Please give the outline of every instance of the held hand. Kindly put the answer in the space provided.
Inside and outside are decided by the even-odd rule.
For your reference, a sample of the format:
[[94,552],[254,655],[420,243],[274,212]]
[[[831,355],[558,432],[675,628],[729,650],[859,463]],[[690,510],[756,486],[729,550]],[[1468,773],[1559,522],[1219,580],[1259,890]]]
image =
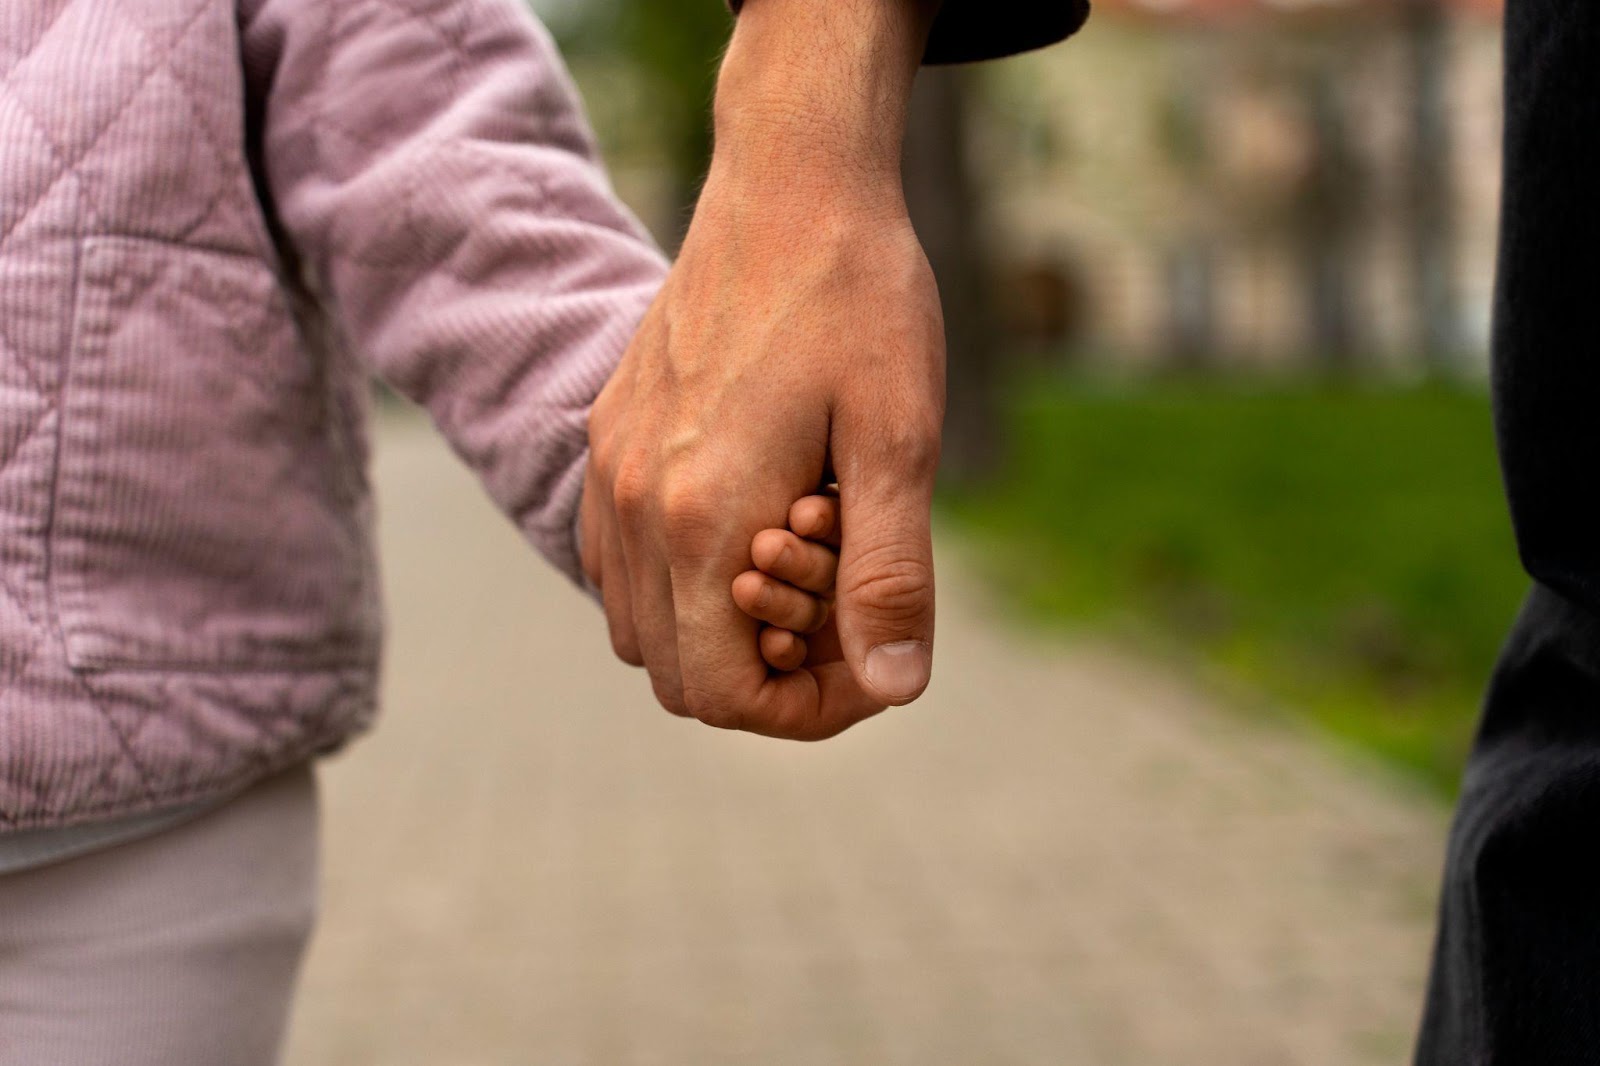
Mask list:
[[748,615],[765,624],[758,641],[762,657],[771,668],[783,672],[843,659],[832,609],[838,566],[838,499],[825,493],[803,498],[790,507],[788,529],[770,528],[759,532],[752,541],[750,557],[754,568],[735,577],[732,590],[735,603]]
[[[602,591],[614,648],[621,659],[647,668],[657,697],[666,709],[719,726],[796,739],[829,737],[889,705],[910,702],[928,684],[933,636],[933,584],[929,515],[944,403],[943,327],[934,280],[897,195],[795,196],[787,202],[714,168],[676,268],[590,417],[592,459],[583,504],[585,566]],[[734,577],[750,567],[750,539],[760,529],[784,525],[789,505],[831,479],[839,483],[843,533],[836,608],[838,652],[792,674],[770,674],[757,649],[759,623],[738,609],[729,591]]]

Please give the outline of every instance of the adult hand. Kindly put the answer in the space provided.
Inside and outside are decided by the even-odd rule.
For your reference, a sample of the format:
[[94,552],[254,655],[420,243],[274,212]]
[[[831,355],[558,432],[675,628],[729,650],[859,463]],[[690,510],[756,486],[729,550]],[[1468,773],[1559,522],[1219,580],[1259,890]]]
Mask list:
[[[591,416],[591,465],[583,503],[584,563],[602,592],[614,648],[623,660],[645,666],[665,708],[720,726],[797,739],[828,737],[891,704],[909,703],[926,687],[931,669],[934,598],[929,516],[944,404],[943,328],[935,282],[906,216],[898,171],[905,102],[933,9],[920,0],[747,0],[719,85],[717,156],[676,267]],[[770,675],[756,648],[757,624],[733,604],[731,580],[750,566],[749,546],[756,531],[783,524],[790,504],[830,480],[839,482],[843,533],[836,608],[842,658],[787,675]]]

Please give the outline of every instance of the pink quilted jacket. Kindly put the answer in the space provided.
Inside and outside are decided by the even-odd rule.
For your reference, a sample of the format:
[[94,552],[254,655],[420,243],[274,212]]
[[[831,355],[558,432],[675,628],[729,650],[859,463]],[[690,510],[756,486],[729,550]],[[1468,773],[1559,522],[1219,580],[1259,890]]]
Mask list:
[[374,370],[422,405],[502,507],[555,564],[576,575],[573,518],[585,460],[585,415],[664,275],[665,262],[609,190],[571,86],[547,37],[516,0],[0,0],[0,831],[126,814],[218,795],[345,740],[372,718],[380,632],[363,425],[367,373]]

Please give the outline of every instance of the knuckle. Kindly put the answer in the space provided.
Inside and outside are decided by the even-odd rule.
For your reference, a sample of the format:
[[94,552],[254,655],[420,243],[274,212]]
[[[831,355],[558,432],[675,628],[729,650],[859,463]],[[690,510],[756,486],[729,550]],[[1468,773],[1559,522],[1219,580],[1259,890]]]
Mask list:
[[629,522],[637,521],[650,510],[652,478],[641,463],[628,463],[620,467],[614,476],[612,492],[616,514],[623,520]]
[[942,435],[937,424],[921,426],[906,426],[902,432],[896,434],[891,446],[892,453],[898,460],[902,468],[915,478],[931,477],[938,467],[942,450]]
[[855,611],[864,612],[880,623],[908,627],[922,622],[928,607],[933,586],[933,574],[930,566],[921,560],[885,550],[858,560],[839,590],[839,600],[848,602]]
[[942,448],[942,412],[913,404],[894,402],[881,402],[849,423],[857,457],[889,468],[918,476],[929,475],[936,469]]
[[717,512],[717,490],[699,479],[680,476],[663,485],[661,491],[661,504],[664,526],[667,536],[677,538],[698,536],[715,520]]

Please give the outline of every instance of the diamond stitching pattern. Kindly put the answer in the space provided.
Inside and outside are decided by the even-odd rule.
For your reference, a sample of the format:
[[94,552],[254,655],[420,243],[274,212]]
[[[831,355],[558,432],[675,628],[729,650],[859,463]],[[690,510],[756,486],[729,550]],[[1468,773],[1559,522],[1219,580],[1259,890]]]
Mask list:
[[0,71],[0,81],[7,79],[16,66],[20,65],[37,47],[40,42],[54,29],[71,5],[69,0],[55,11],[53,16],[39,31],[33,40],[19,48],[11,65]]
[[[12,88],[12,79],[30,56],[46,43],[74,4],[101,3],[105,0],[70,0],[53,12],[53,18],[0,74],[0,94],[37,133],[50,153],[50,170],[27,205],[9,221],[0,237],[0,254],[4,254],[39,209],[115,129],[124,122],[151,79],[164,72],[189,109],[205,151],[214,158],[218,172],[229,176],[242,162],[224,152],[205,117],[205,108],[197,103],[194,86],[181,76],[171,60],[216,0],[195,0],[192,10],[169,40],[157,48],[135,18],[123,17],[118,27],[138,34],[151,58],[127,85],[111,114],[76,151],[68,152],[50,133],[49,126]],[[135,750],[149,718],[140,718],[125,726],[107,708],[100,695],[84,677],[63,669],[81,698],[102,719],[116,742],[116,751],[102,761],[96,780],[84,790],[89,797],[106,796],[122,766],[131,768],[151,803],[160,798]],[[20,678],[55,644],[58,654],[65,637],[30,601],[31,597],[0,569],[0,594],[6,606],[28,622],[28,644],[10,649],[4,665],[9,677]],[[37,371],[9,336],[8,323],[0,320],[0,358],[15,369],[23,387],[37,394],[41,408],[0,459],[0,473],[47,427],[60,399],[57,389],[40,379]],[[225,200],[244,201],[244,185],[223,179],[211,199],[186,229],[189,234],[206,224]],[[104,227],[114,221],[89,184],[80,179],[74,193],[90,214],[89,226]],[[49,802],[37,788],[21,782],[7,782],[9,787],[25,789],[34,804]],[[20,824],[19,812],[0,808],[0,824]],[[92,813],[92,802],[76,813]]]
[[[64,635],[42,586],[27,568],[0,568],[0,626],[9,613],[13,624],[0,632],[11,643],[0,659],[0,717],[23,712],[4,698],[9,678],[48,673],[53,692],[104,722],[108,732],[88,758],[77,754],[70,795],[59,794],[59,783],[0,780],[0,824],[29,825],[61,816],[86,817],[127,809],[135,779],[151,804],[235,784],[238,776],[285,766],[359,729],[371,716],[372,693],[366,668],[317,675],[240,678],[211,675],[128,677],[78,674],[66,668]],[[195,84],[196,68],[178,59],[209,11],[233,24],[232,0],[168,0],[171,9],[148,28],[124,0],[0,0],[50,9],[27,45],[11,44],[0,70],[0,96],[42,140],[26,198],[0,231],[0,256],[25,242],[43,208],[70,195],[86,218],[77,229],[139,235],[114,214],[115,199],[93,181],[97,150],[131,119],[152,79],[165,76],[178,99],[162,85],[163,105],[189,108],[193,149],[216,163],[217,172],[237,176],[194,198],[198,211],[151,240],[216,240],[202,229],[232,209],[256,210],[240,147],[215,118],[215,93]],[[120,95],[99,100],[111,110],[106,120],[64,139],[43,117],[53,112],[26,99],[28,58],[46,47],[62,46],[63,18],[87,9],[141,43]],[[0,364],[11,370],[8,391],[38,396],[39,411],[14,410],[0,462],[0,492],[8,469],[42,448],[61,398],[49,361],[30,362],[26,332],[0,316]],[[351,0],[319,5],[329,24],[323,45],[332,50],[345,36],[358,3],[422,28],[449,50],[451,77],[467,62],[471,13],[482,13],[476,0]],[[325,112],[315,117],[322,131],[361,140],[363,135]],[[188,730],[181,750],[161,752],[161,733]],[[147,706],[193,709],[171,715],[143,714]],[[153,758],[163,771],[158,786],[145,762]],[[243,352],[249,337],[235,334],[229,340]],[[24,618],[28,630],[11,635]],[[250,231],[252,248],[263,235]]]
[[[70,157],[49,133],[48,125],[14,92],[6,92],[16,71],[60,23],[71,4],[64,4],[48,27],[0,80],[0,92],[23,118],[31,124],[51,153],[54,172],[32,200],[0,235],[0,255],[60,183],[70,177],[79,161],[87,158],[128,113],[151,78],[164,69],[169,69],[171,56],[207,11],[205,0],[200,0],[167,47],[152,51],[155,57],[126,89],[118,106],[94,134]],[[72,674],[74,686],[116,739],[121,759],[134,770],[147,796],[154,795],[148,772],[135,754],[131,738],[80,675]],[[0,574],[0,588],[26,619],[35,638],[32,644],[8,670],[20,677],[38,657],[46,642],[44,633],[64,642],[64,636],[52,624],[48,626],[24,596]],[[0,338],[5,341],[7,360],[22,371],[44,402],[43,409],[9,455],[0,459],[0,470],[40,431],[60,399],[55,389],[46,388],[0,325]],[[77,194],[96,216],[95,223],[105,224],[107,213],[87,184],[80,182]],[[116,771],[115,765],[104,765],[90,792],[103,790]],[[176,78],[172,78],[193,110],[192,92]],[[207,141],[220,170],[226,167],[214,143]],[[8,813],[5,820],[16,821]]]
[[[229,168],[217,135],[205,117],[205,110],[196,103],[194,88],[171,62],[172,57],[188,35],[199,22],[199,16],[205,12],[205,3],[199,3],[195,16],[186,21],[164,52],[161,65],[182,96],[194,120],[194,127],[210,154],[218,164],[218,172],[224,172]],[[241,185],[225,180],[219,183],[216,193],[196,220],[187,229],[186,235],[195,232],[214,214],[217,208],[230,194],[240,195]],[[133,24],[133,30],[153,51],[157,46],[137,24]]]
[[[91,153],[110,132],[122,121],[152,77],[168,67],[172,54],[206,11],[206,3],[201,0],[172,43],[156,55],[136,81],[128,87],[120,104],[105,122],[71,158],[50,135],[46,124],[13,92],[9,97],[10,101],[34,126],[50,147],[58,169],[56,177],[0,237],[0,253],[4,252],[8,242],[60,181],[71,174],[74,167]],[[79,194],[96,215],[95,223],[105,224],[107,213],[86,184],[80,184]],[[177,78],[173,77],[174,84],[179,84],[192,106],[192,99]],[[10,75],[0,82],[0,89],[4,89]],[[219,167],[226,166],[219,154],[217,160]],[[81,3],[94,0],[76,0]]]

